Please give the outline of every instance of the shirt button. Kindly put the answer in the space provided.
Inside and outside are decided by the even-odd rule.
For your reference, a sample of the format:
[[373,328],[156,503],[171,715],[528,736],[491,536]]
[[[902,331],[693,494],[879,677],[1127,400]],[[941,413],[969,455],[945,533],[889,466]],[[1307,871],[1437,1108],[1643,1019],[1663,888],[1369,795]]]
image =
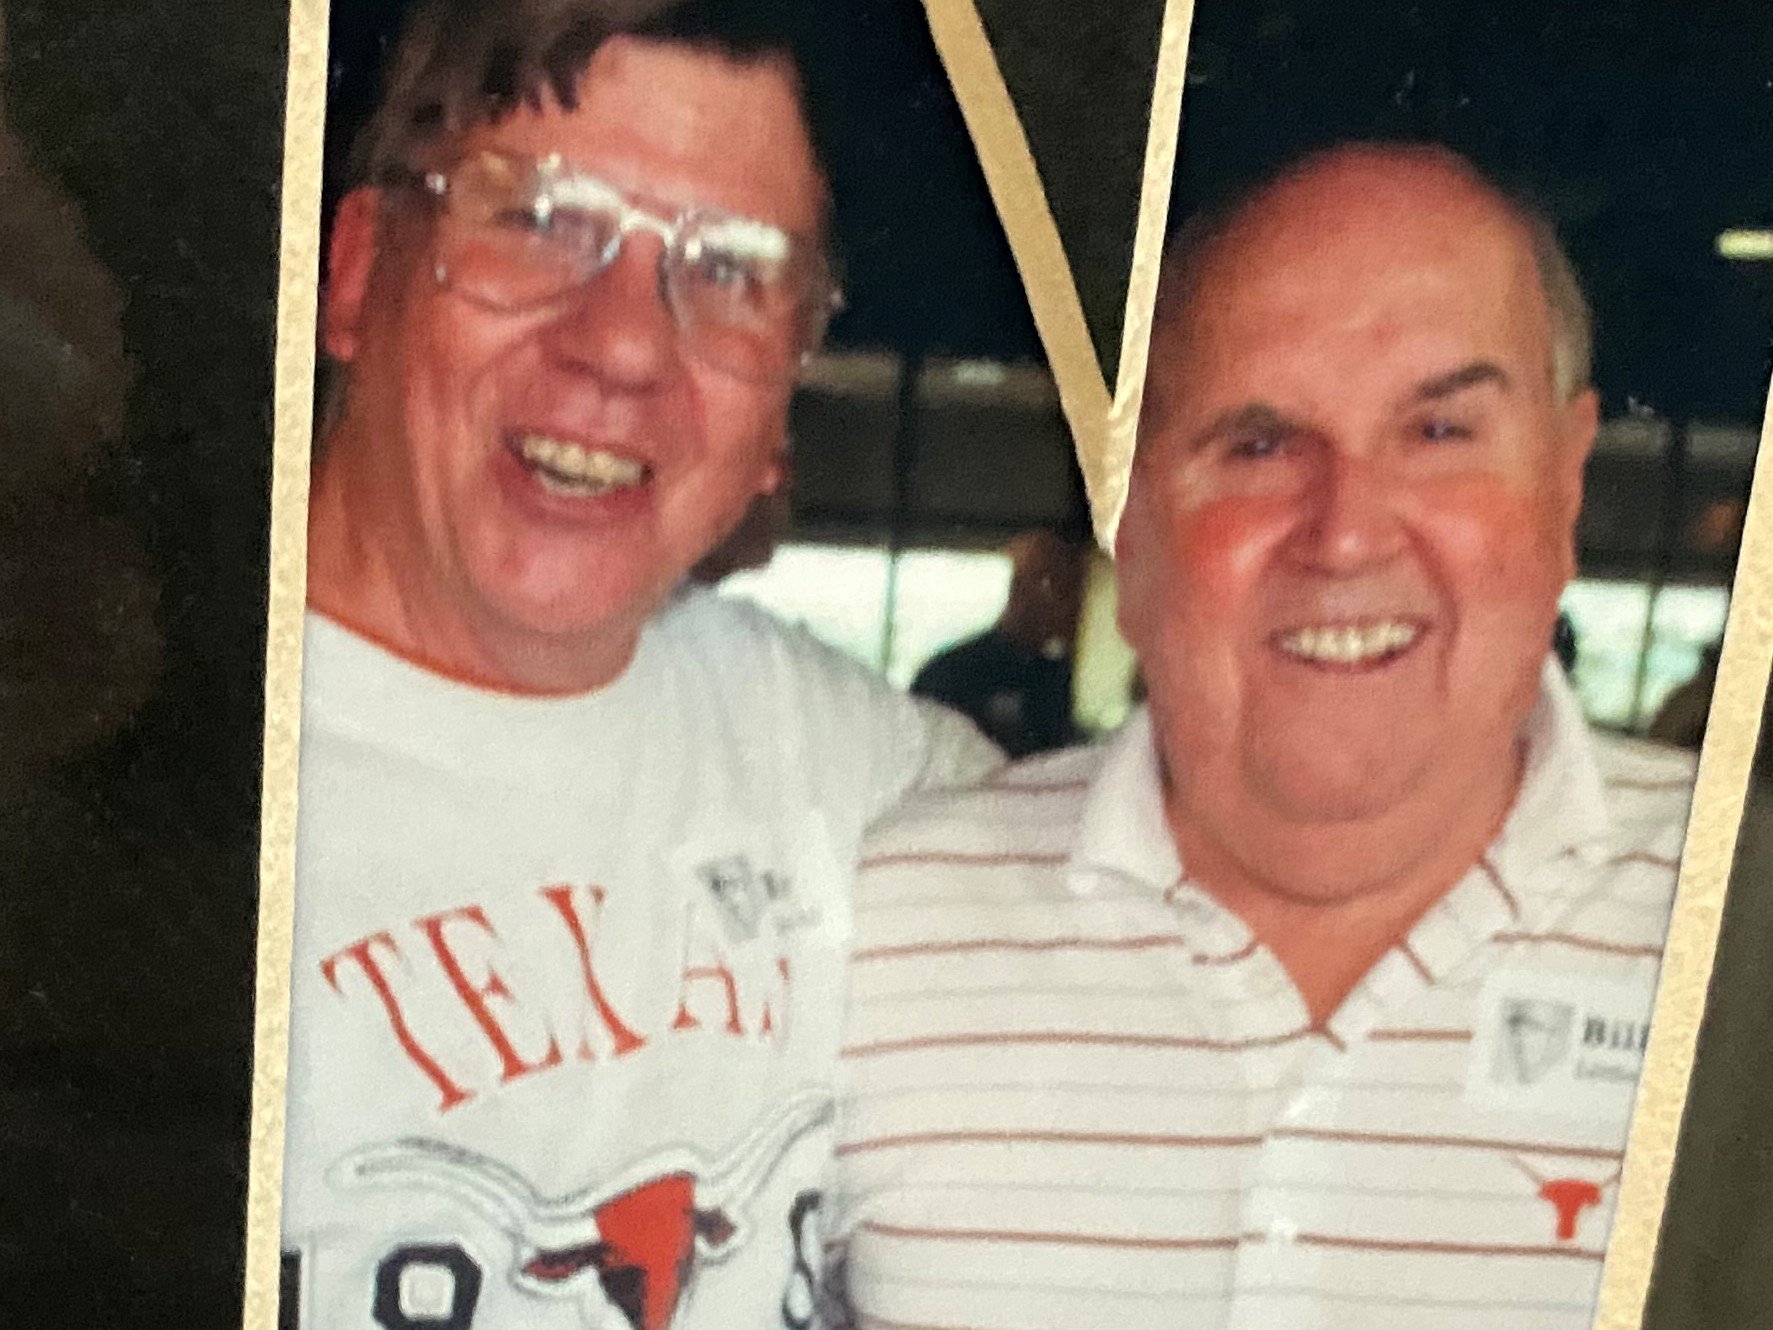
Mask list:
[[1277,1217],[1269,1222],[1267,1229],[1267,1238],[1270,1243],[1279,1244],[1296,1242],[1299,1232],[1297,1224],[1288,1219]]

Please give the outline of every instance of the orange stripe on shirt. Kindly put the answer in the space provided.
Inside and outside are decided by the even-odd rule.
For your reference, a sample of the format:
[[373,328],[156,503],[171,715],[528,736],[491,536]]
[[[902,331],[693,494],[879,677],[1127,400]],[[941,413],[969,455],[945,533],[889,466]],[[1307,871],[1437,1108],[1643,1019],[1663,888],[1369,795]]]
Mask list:
[[1531,933],[1519,932],[1503,932],[1496,935],[1496,942],[1557,945],[1624,956],[1659,959],[1662,954],[1661,946],[1623,943],[1562,932]]
[[936,1144],[1076,1144],[1118,1147],[1211,1149],[1250,1148],[1261,1144],[1263,1138],[1255,1135],[1229,1136],[1043,1131],[980,1131],[925,1132],[872,1138],[840,1144],[834,1152],[841,1157],[878,1150]]
[[1561,1145],[1557,1144],[1434,1135],[1353,1131],[1316,1128],[1296,1128],[1277,1126],[1269,1134],[1277,1138],[1388,1146],[1416,1146],[1430,1148],[1474,1149],[1537,1154],[1559,1157],[1617,1161],[1623,1157],[1623,1150]]
[[1186,946],[1185,938],[1170,933],[1121,938],[1094,938],[1078,936],[1025,939],[1001,938],[967,939],[913,943],[864,949],[853,954],[851,960],[856,963],[924,956],[962,954],[985,951],[1133,951]]
[[907,1227],[866,1220],[860,1227],[878,1235],[912,1240],[993,1242],[1104,1247],[1140,1250],[1181,1250],[1234,1249],[1241,1240],[1237,1235],[1218,1237],[1141,1237],[1125,1235],[1055,1232],[1029,1232],[983,1229],[946,1229]]
[[1311,1031],[1300,1029],[1280,1035],[1232,1040],[1221,1040],[1186,1036],[1142,1035],[1081,1031],[973,1032],[879,1041],[844,1048],[839,1055],[844,1058],[860,1058],[941,1048],[1024,1045],[1056,1045],[1126,1047],[1214,1052],[1237,1052],[1260,1047],[1281,1046],[1307,1036]]
[[1354,1250],[1404,1254],[1571,1258],[1599,1262],[1604,1259],[1604,1251],[1569,1246],[1543,1245],[1471,1244],[1450,1242],[1386,1240],[1316,1233],[1299,1233],[1292,1239],[1304,1245]]

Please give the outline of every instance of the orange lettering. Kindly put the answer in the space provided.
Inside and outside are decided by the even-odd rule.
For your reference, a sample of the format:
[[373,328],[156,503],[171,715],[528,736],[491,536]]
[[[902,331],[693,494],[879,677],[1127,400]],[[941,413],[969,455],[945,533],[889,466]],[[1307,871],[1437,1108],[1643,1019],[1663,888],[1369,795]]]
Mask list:
[[740,1013],[736,979],[716,945],[708,946],[713,958],[707,963],[692,966],[689,962],[690,939],[696,931],[691,925],[699,914],[693,906],[686,913],[686,933],[684,961],[681,973],[679,1006],[671,1028],[678,1031],[700,1029],[702,1023],[689,1011],[689,991],[692,983],[714,981],[720,984],[724,992],[727,1011],[725,1030],[729,1034],[744,1035]]
[[499,1057],[502,1068],[501,1080],[508,1082],[519,1077],[559,1065],[562,1054],[551,1032],[547,1049],[540,1061],[526,1062],[518,1055],[507,1034],[493,1015],[487,999],[495,997],[513,1001],[510,990],[498,973],[488,966],[485,982],[477,989],[469,980],[460,962],[444,938],[443,931],[446,923],[459,920],[477,925],[493,938],[498,937],[481,908],[473,906],[419,919],[416,924],[426,935],[452,986]]
[[381,932],[364,939],[321,961],[320,965],[324,978],[337,992],[342,992],[337,974],[338,963],[347,959],[357,962],[377,995],[388,1018],[396,1041],[409,1058],[441,1093],[440,1111],[446,1111],[474,1097],[473,1092],[463,1089],[450,1078],[439,1063],[420,1045],[404,1017],[387,977],[372,954],[372,948],[380,944],[398,959],[398,950],[389,933]]
[[[776,961],[776,969],[781,981],[779,993],[783,1010],[783,1023],[786,1019],[790,973],[788,957],[779,956]],[[759,1035],[765,1037],[772,1037],[776,1035],[778,1022],[770,999],[766,997],[759,1025]]]
[[[543,888],[541,893],[559,912],[572,936],[577,952],[585,988],[597,1015],[613,1041],[613,1056],[620,1057],[645,1047],[645,1040],[624,1023],[606,998],[595,973],[587,934],[573,902],[573,888],[567,884]],[[588,1032],[582,1036],[578,1055],[581,1060],[592,1060],[594,1056]],[[600,916],[605,898],[604,889],[590,885],[588,892]]]

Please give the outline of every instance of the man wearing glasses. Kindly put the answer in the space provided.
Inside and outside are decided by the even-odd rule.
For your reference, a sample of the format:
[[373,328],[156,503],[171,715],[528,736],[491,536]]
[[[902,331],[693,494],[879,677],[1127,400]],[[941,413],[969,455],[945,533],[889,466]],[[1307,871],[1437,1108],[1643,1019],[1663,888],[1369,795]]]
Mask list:
[[345,377],[318,454],[312,497],[284,1214],[284,1322],[301,1326],[782,1326],[810,1317],[819,1179],[830,1152],[830,1094],[850,874],[863,828],[914,786],[966,780],[995,766],[996,753],[958,718],[910,700],[766,617],[682,586],[686,575],[777,482],[793,377],[837,302],[824,242],[829,202],[813,121],[814,89],[775,4],[433,3],[414,16],[334,227],[323,342]]

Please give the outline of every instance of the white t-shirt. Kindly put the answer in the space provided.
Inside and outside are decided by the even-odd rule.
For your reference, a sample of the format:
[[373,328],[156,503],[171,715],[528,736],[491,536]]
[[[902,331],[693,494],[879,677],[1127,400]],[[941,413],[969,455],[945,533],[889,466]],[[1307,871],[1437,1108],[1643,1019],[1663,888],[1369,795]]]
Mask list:
[[630,668],[611,686],[581,697],[542,700],[485,692],[422,670],[316,614],[307,623],[284,1199],[284,1324],[320,1330],[513,1327],[643,1330],[801,1326],[809,1320],[819,1182],[832,1151],[832,1086],[853,869],[863,829],[913,787],[972,781],[1000,758],[966,721],[895,692],[847,659],[752,608],[690,590],[648,626]]

